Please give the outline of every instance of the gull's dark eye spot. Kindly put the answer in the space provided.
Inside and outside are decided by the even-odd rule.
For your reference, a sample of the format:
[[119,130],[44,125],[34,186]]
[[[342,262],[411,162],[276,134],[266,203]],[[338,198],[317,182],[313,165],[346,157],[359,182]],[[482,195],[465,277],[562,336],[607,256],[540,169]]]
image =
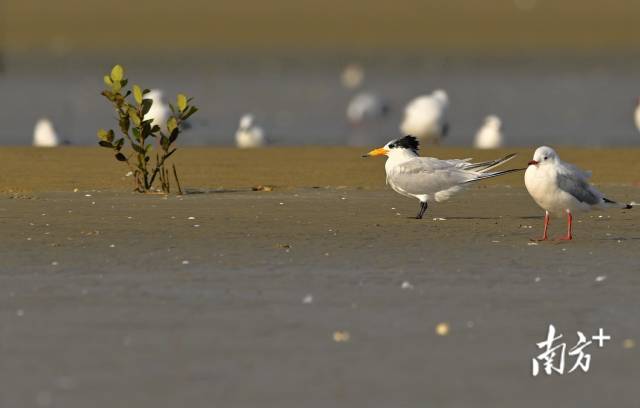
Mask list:
[[545,155],[544,160],[547,160],[549,158],[546,156]]
[[387,147],[392,148],[396,147],[395,146],[394,144],[391,144]]

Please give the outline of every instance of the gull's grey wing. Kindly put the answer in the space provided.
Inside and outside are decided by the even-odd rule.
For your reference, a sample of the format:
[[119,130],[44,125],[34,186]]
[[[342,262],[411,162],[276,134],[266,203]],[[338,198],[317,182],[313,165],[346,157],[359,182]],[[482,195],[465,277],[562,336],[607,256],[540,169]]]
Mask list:
[[591,205],[595,205],[601,202],[602,196],[582,177],[577,177],[562,173],[557,173],[557,184],[560,189],[570,194],[579,201]]

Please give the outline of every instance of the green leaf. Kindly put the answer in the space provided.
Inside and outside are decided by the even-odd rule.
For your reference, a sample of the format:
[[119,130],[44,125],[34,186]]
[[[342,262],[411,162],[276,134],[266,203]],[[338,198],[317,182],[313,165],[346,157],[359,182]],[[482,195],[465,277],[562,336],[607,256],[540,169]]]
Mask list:
[[139,104],[142,104],[142,101],[143,97],[141,88],[137,85],[133,85],[133,93],[135,101]]
[[172,144],[178,138],[180,131],[178,128],[175,128],[171,133],[169,139],[169,144]]
[[122,81],[124,77],[124,70],[122,66],[118,64],[113,67],[111,71],[110,77],[113,81],[114,83],[117,82]]
[[177,105],[181,112],[185,111],[185,110],[187,107],[187,97],[183,94],[178,94],[177,99]]
[[106,130],[102,129],[99,129],[97,133],[98,138],[101,140],[110,141],[108,140],[109,134]]
[[144,154],[146,153],[144,148],[141,147],[143,146],[138,145],[134,143],[133,142],[132,147],[137,153],[145,155]]
[[139,128],[135,127],[133,128],[132,129],[132,133],[135,139],[139,141],[140,140],[141,134]]
[[129,129],[130,125],[129,117],[127,116],[122,116],[119,121],[120,128],[121,130],[124,134],[128,134]]
[[148,113],[153,103],[154,102],[150,99],[143,99],[141,104],[142,108],[142,111],[143,115],[147,115],[145,114]]
[[133,123],[137,126],[140,126],[141,120],[136,111],[132,108],[128,110],[128,113],[129,117]]
[[100,140],[102,141],[99,141],[99,145],[106,148],[114,148],[114,146],[109,142],[104,140]]
[[117,153],[115,156],[115,158],[119,161],[127,161],[127,159],[125,155],[121,153]]
[[191,116],[199,110],[194,106],[191,106],[189,110],[185,113],[184,112],[181,119],[184,120],[185,120]]
[[173,130],[177,128],[177,121],[175,117],[172,117],[167,120],[167,128],[169,132],[173,132]]

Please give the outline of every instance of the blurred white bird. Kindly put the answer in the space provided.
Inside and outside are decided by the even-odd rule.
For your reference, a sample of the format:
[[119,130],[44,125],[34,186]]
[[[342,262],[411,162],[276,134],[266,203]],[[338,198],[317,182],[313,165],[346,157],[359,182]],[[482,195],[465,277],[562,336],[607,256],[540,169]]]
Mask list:
[[496,160],[479,163],[471,163],[469,159],[463,159],[441,160],[434,158],[418,156],[419,141],[412,136],[406,136],[400,139],[389,142],[383,147],[371,151],[363,157],[384,155],[388,157],[385,164],[387,182],[398,194],[419,199],[420,203],[420,208],[416,218],[421,219],[426,211],[429,201],[440,202],[446,200],[472,182],[486,179],[525,169],[514,169],[496,172],[488,172],[513,158],[516,154],[511,154]]
[[352,98],[347,108],[346,115],[349,122],[353,125],[358,125],[366,121],[384,117],[389,111],[389,106],[381,97],[374,93],[370,92],[360,92]]
[[342,72],[341,77],[341,81],[344,87],[348,89],[356,89],[363,83],[365,75],[363,67],[360,65],[355,63],[351,63],[346,66]]
[[543,237],[539,240],[548,240],[549,214],[561,216],[566,212],[567,218],[567,234],[560,240],[572,240],[572,212],[579,211],[588,211],[592,209],[619,208],[630,209],[631,205],[617,203],[607,198],[588,182],[592,172],[582,170],[569,163],[563,162],[552,148],[543,145],[535,151],[532,160],[528,162],[528,167],[525,173],[525,186],[534,200],[545,212]]
[[638,97],[635,112],[635,123],[636,127],[640,133],[640,97]]
[[262,147],[267,143],[264,130],[260,127],[254,124],[254,117],[250,114],[246,114],[241,117],[239,124],[239,127],[235,135],[237,148],[249,148]]
[[33,146],[40,147],[55,147],[59,145],[60,141],[51,121],[46,118],[42,118],[37,121],[34,129],[33,138]]
[[448,132],[448,125],[446,116],[449,104],[448,94],[442,90],[436,90],[429,95],[419,96],[408,103],[405,109],[404,119],[400,126],[401,132],[406,135],[413,135],[424,142],[439,143],[441,138],[445,137]]
[[478,131],[475,136],[474,147],[481,149],[493,149],[502,147],[504,138],[501,128],[502,121],[495,115],[490,115],[485,118],[483,126]]
[[153,119],[152,126],[159,126],[163,129],[165,129],[167,120],[171,114],[170,106],[164,102],[163,97],[163,92],[158,89],[154,89],[144,95],[144,99],[151,99],[153,103],[150,109],[145,116],[145,120]]

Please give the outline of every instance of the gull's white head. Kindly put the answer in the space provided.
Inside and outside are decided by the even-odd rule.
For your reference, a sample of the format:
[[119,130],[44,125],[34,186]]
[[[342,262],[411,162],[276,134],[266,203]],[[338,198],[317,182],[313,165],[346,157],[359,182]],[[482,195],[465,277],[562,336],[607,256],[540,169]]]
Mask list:
[[448,94],[444,90],[440,89],[436,89],[438,90],[433,91],[431,95],[441,106],[448,106],[449,102]]
[[557,162],[559,158],[555,150],[551,148],[546,146],[542,146],[537,149],[534,153],[532,160],[528,162],[528,165],[542,166],[546,165],[550,165]]
[[247,129],[251,127],[253,124],[254,120],[254,116],[251,114],[246,114],[241,117],[239,124],[239,127],[243,129]]
[[382,156],[382,155],[390,157],[395,156],[404,156],[408,155],[417,156],[419,148],[419,141],[413,136],[407,135],[405,137],[391,141],[382,147],[373,150],[362,156],[364,157],[377,156]]
[[488,126],[492,127],[496,129],[500,129],[501,125],[501,120],[498,116],[494,115],[488,115],[485,119],[485,125]]

